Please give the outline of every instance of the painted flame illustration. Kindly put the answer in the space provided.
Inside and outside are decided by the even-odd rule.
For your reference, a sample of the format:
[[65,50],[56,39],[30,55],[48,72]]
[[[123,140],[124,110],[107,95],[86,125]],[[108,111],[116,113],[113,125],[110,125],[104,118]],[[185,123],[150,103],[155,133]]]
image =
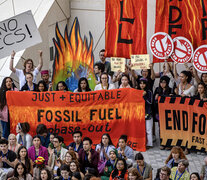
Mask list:
[[68,29],[66,24],[64,35],[64,38],[61,34],[57,23],[56,26],[56,41],[54,37],[53,40],[55,47],[56,51],[55,56],[55,60],[53,66],[53,75],[52,79],[53,85],[53,89],[55,89],[58,82],[61,81],[65,81],[70,91],[74,91],[78,86],[78,82],[79,78],[83,77],[87,78],[91,89],[94,89],[95,85],[95,77],[93,71],[94,60],[93,51],[93,38],[91,33],[89,31],[90,40],[89,47],[86,36],[84,36],[84,42],[82,39],[80,33],[80,28],[78,18],[76,17],[71,28],[70,34],[68,36]]

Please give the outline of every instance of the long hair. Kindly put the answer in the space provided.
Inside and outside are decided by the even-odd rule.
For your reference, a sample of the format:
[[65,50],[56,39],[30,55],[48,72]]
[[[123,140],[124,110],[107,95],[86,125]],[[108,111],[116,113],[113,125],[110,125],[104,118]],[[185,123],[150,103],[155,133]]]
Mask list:
[[[7,77],[5,77],[2,82],[2,84],[0,90],[0,110],[3,110],[4,106],[7,104],[6,97],[6,92],[15,88],[16,87],[12,79],[13,78]],[[9,90],[6,86],[6,80],[9,78],[12,82],[12,88],[10,89]]]
[[18,162],[15,167],[14,170],[14,177],[17,177],[17,179],[19,175],[17,171],[18,166],[21,165],[22,166],[24,170],[23,175],[24,179],[26,180],[26,176],[27,172],[26,166],[21,162]]
[[51,180],[52,178],[51,172],[46,168],[44,168],[40,170],[39,179],[42,180],[41,176],[41,172],[44,171],[46,171],[48,176],[47,180]]
[[82,92],[81,86],[80,85],[82,81],[85,81],[86,83],[86,92],[91,91],[91,90],[89,86],[88,80],[84,77],[82,77],[79,79],[78,86],[78,92]]
[[186,159],[187,161],[187,159],[184,153],[183,152],[182,148],[177,146],[174,146],[171,150],[170,154],[165,162],[166,165],[169,161],[169,160],[173,158],[172,155],[172,153],[178,153],[179,154],[179,158],[182,159]]
[[20,146],[17,152],[17,159],[20,160],[21,160],[20,153],[21,150],[24,149],[26,150],[25,163],[26,168],[28,173],[29,173],[31,169],[31,165],[30,160],[28,156],[28,152],[26,147],[25,146],[21,146],[21,148]]
[[200,80],[201,78],[201,82],[203,82],[205,84],[203,81],[203,75],[206,74],[207,74],[207,73],[202,73],[201,76]]
[[145,91],[149,90],[148,85],[148,80],[144,78],[140,78],[139,80],[138,87],[137,89],[141,90],[140,85],[142,82],[147,85],[146,86],[144,89]]
[[[204,98],[207,98],[207,85],[206,87],[205,83],[201,82],[199,84],[198,82],[197,88],[200,84],[201,85],[204,87]],[[198,87],[196,92],[197,96],[199,94],[198,89]]]
[[[124,163],[124,169],[122,171],[120,176],[118,177],[120,178],[124,178],[124,177],[127,172],[127,165],[125,159],[119,158],[118,158],[116,166],[117,166],[118,162],[121,161]],[[112,178],[116,178],[114,177],[118,176],[119,173],[117,167],[115,167],[114,171],[112,173]]]
[[180,73],[184,74],[187,78],[187,83],[190,83],[192,79],[192,75],[190,71],[185,71],[185,70]]
[[[108,145],[113,145],[113,143],[109,134],[107,133],[106,133],[101,136],[104,137],[102,136],[107,136],[108,140],[109,140]],[[100,143],[102,148],[104,146],[102,142],[102,138],[101,139],[101,142]]]
[[[160,79],[158,90],[158,94],[161,95],[165,94],[163,95],[169,95],[171,92],[171,88],[170,90],[169,84],[170,78],[167,76],[162,76]],[[164,80],[166,83],[165,92],[163,92],[163,89],[160,84],[163,82]]]
[[64,165],[65,164],[67,163],[65,159],[67,158],[66,157],[67,153],[68,154],[72,157],[72,161],[70,162],[74,161],[78,161],[77,157],[74,151],[72,150],[70,150],[66,152],[65,157],[66,158],[62,161]]
[[38,92],[40,92],[39,90],[39,86],[41,83],[44,87],[43,91],[47,91],[48,90],[46,84],[43,80],[40,80],[38,83]]
[[59,81],[56,86],[56,91],[60,91],[58,89],[58,84],[62,83],[62,85],[66,88],[63,90],[68,91],[68,88],[65,82],[63,81]]

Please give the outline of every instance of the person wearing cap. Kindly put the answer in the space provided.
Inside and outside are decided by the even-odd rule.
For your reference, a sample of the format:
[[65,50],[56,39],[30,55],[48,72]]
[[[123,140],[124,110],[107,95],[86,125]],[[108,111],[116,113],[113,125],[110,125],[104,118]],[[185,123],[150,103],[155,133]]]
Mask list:
[[34,161],[35,165],[35,166],[33,170],[33,180],[39,180],[40,175],[40,171],[43,169],[47,169],[52,175],[52,169],[47,165],[45,165],[45,161],[44,157],[40,156]]
[[45,83],[48,90],[51,88],[51,81],[49,81],[49,71],[47,70],[42,70],[41,73],[41,77],[42,79]]
[[181,159],[178,164],[178,167],[174,167],[171,169],[171,173],[170,178],[174,180],[188,180],[190,179],[190,175],[187,169],[189,165],[189,164],[188,160],[182,159]]
[[12,176],[14,171],[14,167],[15,159],[17,158],[16,153],[8,149],[8,140],[4,139],[0,139],[0,151],[1,149],[0,154],[0,169],[2,169],[6,174],[7,172],[7,178]]
[[64,159],[68,150],[62,147],[62,144],[64,141],[63,137],[59,136],[55,136],[53,140],[54,149],[53,149],[49,152],[50,156],[49,158],[48,165],[53,169],[55,173],[53,174],[56,174],[56,172],[61,163]]
[[118,159],[118,153],[117,149],[114,148],[110,150],[109,155],[109,159],[105,164],[105,166],[103,176],[101,176],[101,179],[104,180],[109,180],[111,172],[114,170]]
[[146,145],[148,149],[149,148],[153,146],[153,128],[152,130],[153,126],[152,109],[152,101],[153,97],[152,92],[148,87],[149,87],[149,83],[147,79],[145,78],[140,78],[138,85],[138,89],[144,91],[143,93],[143,97],[145,101],[145,117],[146,131],[146,135],[147,141]]
[[121,135],[119,139],[118,145],[119,147],[117,148],[120,159],[121,158],[125,159],[128,167],[132,166],[132,164],[134,161],[134,154],[133,149],[128,146],[127,145],[127,135]]

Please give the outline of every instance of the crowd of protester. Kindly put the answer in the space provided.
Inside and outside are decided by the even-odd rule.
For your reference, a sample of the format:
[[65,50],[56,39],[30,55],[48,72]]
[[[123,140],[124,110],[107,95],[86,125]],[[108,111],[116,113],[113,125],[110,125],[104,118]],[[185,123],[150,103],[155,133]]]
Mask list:
[[[143,156],[140,152],[134,155],[134,151],[127,145],[127,136],[123,135],[119,138],[118,145],[113,144],[109,134],[103,134],[99,144],[92,150],[93,141],[87,137],[82,138],[82,132],[78,131],[73,133],[73,141],[69,145],[65,144],[63,137],[53,134],[48,133],[47,127],[43,124],[38,125],[36,131],[37,135],[32,138],[30,134],[30,125],[26,122],[16,124],[16,134],[10,134],[10,128],[9,115],[6,98],[6,91],[18,91],[11,77],[6,77],[3,81],[0,90],[0,118],[3,132],[0,141],[0,179],[25,179],[44,180],[57,179],[61,180],[72,179],[104,179],[108,180],[117,179],[128,179],[132,180],[139,179],[152,179],[152,166],[145,161]],[[96,85],[94,90],[108,90],[118,88],[133,88],[143,90],[143,97],[145,101],[146,143],[147,148],[153,147],[153,122],[159,122],[158,99],[159,96],[182,96],[191,97],[205,101],[207,100],[207,73],[203,73],[200,77],[193,66],[188,67],[179,74],[177,72],[177,63],[172,64],[166,60],[163,64],[163,71],[158,73],[154,72],[153,64],[150,64],[150,69],[142,69],[140,75],[133,69],[130,60],[125,66],[125,72],[112,72],[110,63],[104,56],[105,50],[101,50],[99,54],[100,60],[94,64],[94,72],[96,79]],[[27,59],[24,64],[24,69],[17,69],[13,67],[13,60],[16,52],[11,53],[10,70],[19,78],[19,83],[20,91],[36,91],[40,92],[49,91],[68,91],[68,88],[64,80],[57,83],[56,89],[52,89],[52,82],[49,81],[49,71],[45,70],[41,71],[43,64],[42,51],[39,51],[40,56],[39,65],[35,68],[32,59]],[[165,166],[159,169],[155,178],[163,180],[172,179],[176,180],[183,179],[192,179],[194,180],[207,179],[207,159],[205,159],[205,165],[203,166],[200,174],[195,172],[190,175],[188,167],[189,163],[181,147],[173,147],[170,154],[165,163]],[[73,92],[83,92],[92,91],[88,82],[87,77],[80,77],[78,84],[78,88]],[[160,78],[158,87],[154,87],[155,78]],[[37,83],[37,74],[41,72],[41,80]]]

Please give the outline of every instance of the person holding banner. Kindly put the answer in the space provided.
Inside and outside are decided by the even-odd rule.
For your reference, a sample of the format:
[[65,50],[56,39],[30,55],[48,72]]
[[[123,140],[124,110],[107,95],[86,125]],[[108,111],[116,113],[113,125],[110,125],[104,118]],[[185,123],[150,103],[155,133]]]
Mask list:
[[199,82],[201,83],[198,83],[197,92],[195,96],[193,97],[200,100],[207,101],[207,87],[203,82]]
[[78,88],[73,91],[76,92],[87,92],[92,90],[90,89],[88,81],[85,77],[81,77],[79,80],[78,84]]
[[138,89],[144,91],[143,93],[143,97],[145,101],[145,120],[146,128],[147,140],[147,144],[146,144],[148,148],[152,147],[153,145],[153,135],[152,130],[153,126],[152,109],[152,97],[153,99],[152,91],[148,89],[149,82],[144,78],[140,78],[138,85]]
[[169,86],[170,78],[167,76],[164,75],[160,78],[159,87],[156,88],[154,92],[154,103],[153,101],[154,107],[155,116],[156,120],[160,121],[159,120],[158,107],[158,97],[161,96],[168,96],[174,94],[172,89]]
[[16,54],[14,50],[11,55],[10,65],[9,69],[17,76],[19,80],[19,84],[20,88],[21,89],[26,82],[25,75],[27,73],[32,73],[33,75],[33,82],[36,83],[37,83],[37,79],[36,79],[39,72],[39,70],[40,72],[43,65],[42,52],[43,51],[39,51],[39,53],[40,57],[38,66],[34,69],[34,64],[32,59],[27,59],[24,63],[24,68],[23,70],[17,69],[13,67],[13,62],[15,54]]
[[9,133],[10,135],[10,126],[8,110],[7,104],[6,93],[8,91],[18,91],[18,90],[13,82],[13,80],[9,77],[5,77],[2,82],[2,84],[0,90],[0,118],[3,132],[2,135],[5,139],[8,139]]
[[100,84],[96,85],[94,91],[99,90],[106,90],[115,89],[115,88],[114,84],[109,84],[109,79],[108,74],[104,72],[104,73],[101,74],[100,79]]
[[131,88],[130,84],[129,83],[129,78],[126,74],[122,74],[121,81],[121,86],[120,84],[119,88]]
[[68,91],[68,88],[65,82],[64,81],[60,81],[57,83],[56,90],[57,91]]

